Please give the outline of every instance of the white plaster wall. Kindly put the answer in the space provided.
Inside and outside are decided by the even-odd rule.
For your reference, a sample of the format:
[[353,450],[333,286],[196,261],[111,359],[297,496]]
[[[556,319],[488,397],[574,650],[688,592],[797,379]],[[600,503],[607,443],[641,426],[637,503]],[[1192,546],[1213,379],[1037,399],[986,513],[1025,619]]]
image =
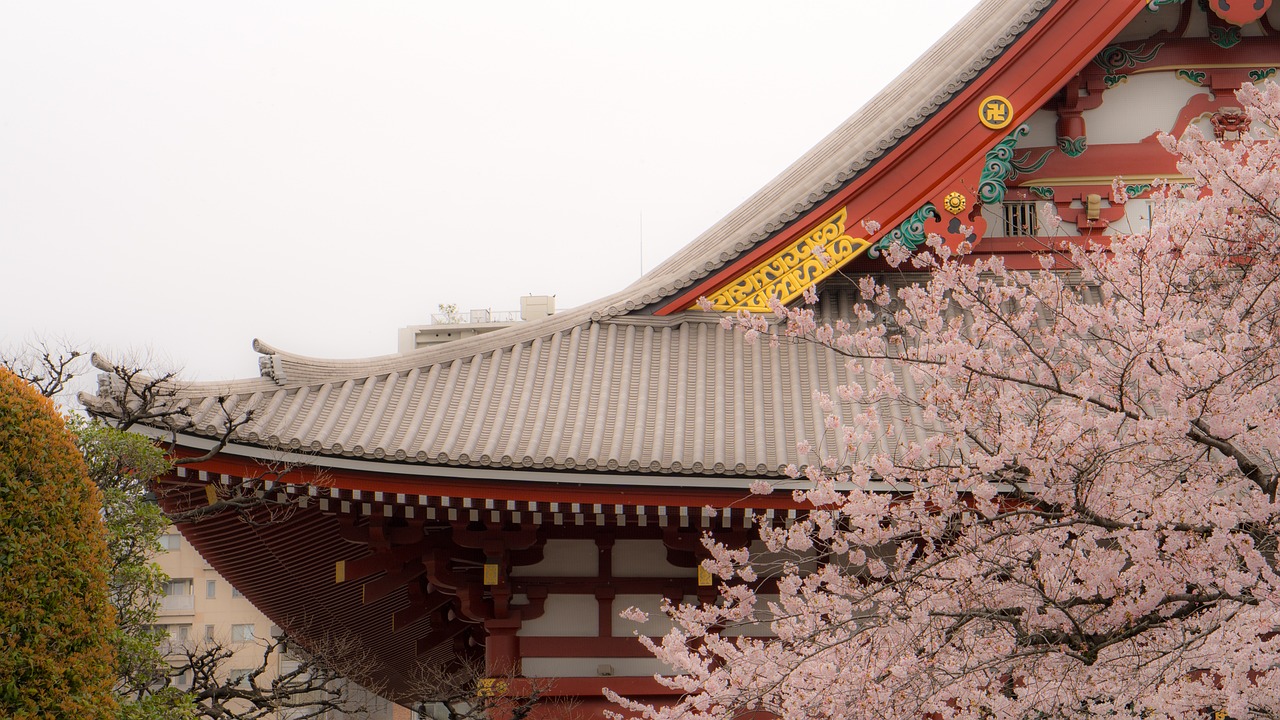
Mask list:
[[522,636],[565,636],[588,637],[598,635],[599,603],[593,595],[570,595],[552,594],[545,600],[544,613],[538,618],[524,621],[518,634]]
[[1102,106],[1083,113],[1089,146],[1105,144],[1134,143],[1160,130],[1171,131],[1179,112],[1190,98],[1199,94],[1209,94],[1209,90],[1179,79],[1171,72],[1155,72],[1130,76],[1127,80],[1104,92]]
[[651,676],[657,674],[672,674],[672,669],[653,658],[525,658],[522,662],[523,674],[527,677],[599,677],[600,666],[607,665],[612,669],[611,676]]
[[982,210],[982,216],[986,221],[987,227],[983,237],[1004,237],[1005,233],[1002,204],[995,204],[991,205],[983,205]]
[[1057,114],[1052,110],[1043,109],[1034,113],[1025,123],[1028,127],[1029,133],[1020,139],[1017,144],[1019,149],[1035,147],[1057,147],[1056,132]]
[[613,572],[616,577],[694,577],[698,573],[695,567],[686,568],[673,565],[667,561],[667,549],[660,540],[617,540],[612,550]]
[[1130,234],[1144,232],[1150,229],[1150,216],[1151,202],[1146,199],[1128,200],[1125,206],[1125,217],[1110,224],[1105,234]]
[[660,636],[666,634],[674,624],[660,609],[662,598],[656,595],[644,595],[622,594],[614,599],[613,607],[619,613],[630,607],[634,607],[649,614],[649,620],[642,624],[614,615],[611,631],[614,636],[626,637],[637,633],[650,636]]
[[544,557],[541,562],[531,565],[515,567],[510,573],[513,577],[530,576],[555,577],[593,577],[598,575],[598,548],[593,540],[551,539],[546,542],[544,549]]

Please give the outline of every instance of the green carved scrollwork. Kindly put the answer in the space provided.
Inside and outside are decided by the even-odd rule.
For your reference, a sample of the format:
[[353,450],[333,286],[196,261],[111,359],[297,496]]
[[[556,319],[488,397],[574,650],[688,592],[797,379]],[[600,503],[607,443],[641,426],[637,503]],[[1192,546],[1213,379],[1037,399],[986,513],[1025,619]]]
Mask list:
[[1277,68],[1271,67],[1248,71],[1248,75],[1251,81],[1256,83],[1274,77],[1277,72]]
[[1073,158],[1078,157],[1084,153],[1087,149],[1087,136],[1081,136],[1076,138],[1062,137],[1058,137],[1058,148],[1065,154]]
[[1185,0],[1150,0],[1147,4],[1147,10],[1153,13],[1157,12],[1163,6],[1180,4]]
[[1021,174],[1025,174],[1035,172],[1045,165],[1053,150],[1051,149],[1044,152],[1039,159],[1032,161],[1031,158],[1032,153],[1029,150],[1023,157],[1019,158],[1015,157],[1011,162],[1012,172],[1008,179],[1010,181],[1014,180]]
[[1233,47],[1241,41],[1241,35],[1239,27],[1232,25],[1215,25],[1211,23],[1209,27],[1209,39],[1216,45],[1224,49],[1228,49]]
[[1018,127],[987,153],[977,193],[978,201],[984,205],[998,204],[1003,201],[1006,190],[1006,182],[1016,172],[1013,166],[1014,147],[1019,139],[1030,132],[1026,124]]
[[1125,186],[1125,193],[1130,198],[1135,198],[1151,190],[1153,185],[1150,182],[1145,184],[1129,185]]
[[1145,42],[1132,49],[1117,45],[1113,45],[1106,48],[1093,59],[1094,64],[1098,66],[1105,72],[1104,81],[1108,88],[1112,87],[1128,78],[1121,70],[1135,68],[1154,59],[1164,43],[1157,43],[1148,51]]
[[1052,200],[1054,196],[1054,189],[1049,186],[1029,186],[1026,189],[1038,197],[1044,200]]
[[1208,75],[1202,71],[1181,69],[1176,72],[1177,77],[1188,81],[1195,85],[1200,86]]
[[867,255],[872,258],[878,257],[881,251],[886,250],[895,243],[900,243],[908,249],[913,250],[923,244],[926,238],[925,224],[929,219],[942,220],[940,215],[933,203],[926,203],[905,220],[896,228],[875,244],[867,251]]

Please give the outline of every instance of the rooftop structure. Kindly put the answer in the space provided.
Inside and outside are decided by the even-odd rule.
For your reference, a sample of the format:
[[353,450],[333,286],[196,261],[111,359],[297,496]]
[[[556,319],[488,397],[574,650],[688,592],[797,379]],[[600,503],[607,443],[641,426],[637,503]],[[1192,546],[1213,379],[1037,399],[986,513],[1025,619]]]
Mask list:
[[398,329],[398,353],[405,353],[461,339],[469,338],[504,328],[516,323],[540,319],[555,314],[555,296],[529,295],[520,298],[520,311],[495,311],[488,309],[475,309],[460,312],[454,305],[440,305],[440,312],[431,314],[431,324],[410,326]]

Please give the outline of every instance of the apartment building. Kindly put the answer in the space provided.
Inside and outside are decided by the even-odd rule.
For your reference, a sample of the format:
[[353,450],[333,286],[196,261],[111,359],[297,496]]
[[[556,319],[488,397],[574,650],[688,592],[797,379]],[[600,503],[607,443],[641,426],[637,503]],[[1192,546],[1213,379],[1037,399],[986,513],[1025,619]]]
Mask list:
[[[257,668],[262,664],[262,640],[278,635],[279,629],[216,571],[173,527],[161,539],[162,552],[156,558],[157,564],[170,578],[165,586],[156,623],[167,631],[174,646],[216,643],[233,651],[233,657],[220,668],[230,678]],[[370,695],[364,704],[370,712],[360,714],[361,720],[410,720],[416,716],[405,708]],[[296,661],[285,654],[278,653],[271,658],[267,673],[269,677],[291,669]],[[192,680],[189,672],[175,679],[180,688],[189,688]],[[333,713],[332,720],[341,720],[351,716]]]

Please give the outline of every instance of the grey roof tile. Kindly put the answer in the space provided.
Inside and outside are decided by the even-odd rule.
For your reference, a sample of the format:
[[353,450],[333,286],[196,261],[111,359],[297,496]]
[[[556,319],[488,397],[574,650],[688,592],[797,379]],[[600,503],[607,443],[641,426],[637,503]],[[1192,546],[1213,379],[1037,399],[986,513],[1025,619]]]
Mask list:
[[[253,412],[237,441],[337,456],[474,467],[510,467],[774,476],[791,461],[797,439],[819,440],[824,436],[823,417],[813,393],[843,383],[871,384],[864,363],[854,363],[852,374],[841,356],[808,344],[748,344],[741,332],[727,330],[694,313],[663,326],[620,318],[607,322],[589,322],[525,342],[443,362],[357,378],[243,389],[219,395],[231,415]],[[191,408],[187,432],[216,436],[225,428],[224,406],[200,386],[177,391]],[[923,417],[907,404],[886,404],[882,409],[906,438],[918,435]],[[825,290],[819,309],[824,313],[847,312],[853,301],[851,288]],[[898,376],[909,392],[913,386],[906,372]],[[843,418],[852,417],[852,406],[839,410]],[[97,411],[111,413],[99,396]]]

